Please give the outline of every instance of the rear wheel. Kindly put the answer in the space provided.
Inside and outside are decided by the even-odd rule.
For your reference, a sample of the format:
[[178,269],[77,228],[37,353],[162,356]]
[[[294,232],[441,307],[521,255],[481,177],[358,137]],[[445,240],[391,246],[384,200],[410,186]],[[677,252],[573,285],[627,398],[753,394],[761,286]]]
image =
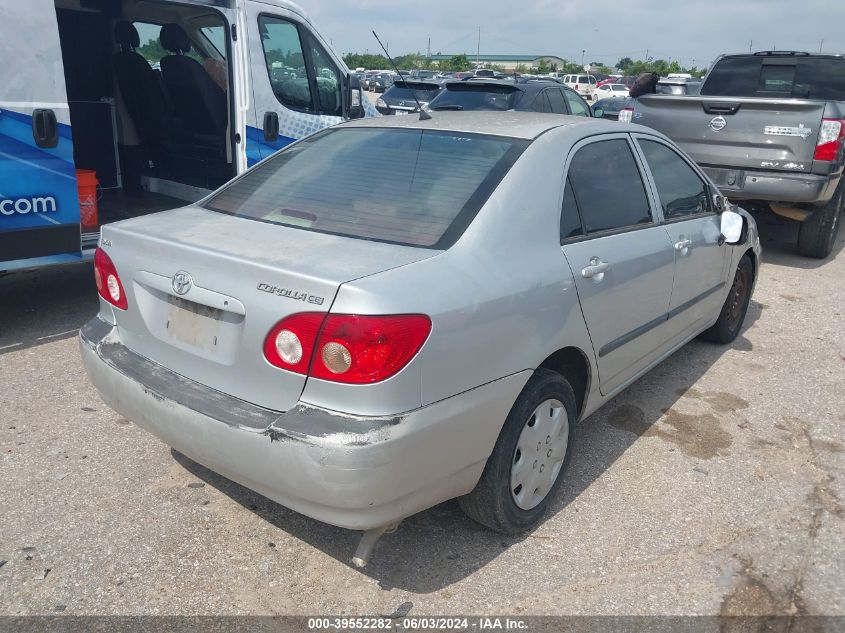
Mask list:
[[745,253],[738,264],[732,285],[724,304],[718,320],[712,327],[702,333],[702,338],[715,343],[726,344],[732,342],[738,335],[745,317],[750,300],[754,279],[754,272],[752,263],[749,255]]
[[839,229],[843,207],[843,186],[841,182],[832,199],[823,207],[816,209],[808,219],[801,223],[798,240],[798,250],[801,255],[809,257],[822,259],[827,257],[832,251]]
[[539,368],[526,385],[509,414],[479,482],[473,491],[459,500],[461,507],[468,516],[495,531],[508,534],[516,534],[532,528],[539,522],[560,486],[571,454],[576,420],[576,407],[574,393],[568,382],[557,373]]

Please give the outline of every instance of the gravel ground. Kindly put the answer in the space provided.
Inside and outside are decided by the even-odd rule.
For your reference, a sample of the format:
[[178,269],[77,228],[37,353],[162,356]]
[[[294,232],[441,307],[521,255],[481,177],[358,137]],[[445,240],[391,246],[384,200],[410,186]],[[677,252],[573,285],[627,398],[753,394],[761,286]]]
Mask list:
[[13,275],[0,279],[0,465],[0,614],[391,614],[403,603],[412,603],[411,614],[845,614],[845,555],[843,522],[845,491],[845,347],[843,295],[845,233],[838,242],[835,256],[821,263],[794,255],[795,226],[767,217],[760,219],[766,259],[743,333],[729,348],[694,341],[582,423],[568,478],[546,521],[528,537],[507,538],[487,532],[464,517],[453,501],[407,519],[396,533],[384,537],[370,566],[359,572],[348,563],[358,534],[321,524],[287,510],[187,460],[102,405],[81,367],[75,332],[97,309],[89,264]]

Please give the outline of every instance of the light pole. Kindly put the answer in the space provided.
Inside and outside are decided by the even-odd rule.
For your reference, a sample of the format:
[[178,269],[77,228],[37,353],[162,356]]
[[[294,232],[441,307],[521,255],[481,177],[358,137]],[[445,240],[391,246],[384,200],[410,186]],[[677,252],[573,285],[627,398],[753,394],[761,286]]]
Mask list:
[[583,69],[584,64],[585,54],[585,49],[582,49],[582,61],[581,65]]

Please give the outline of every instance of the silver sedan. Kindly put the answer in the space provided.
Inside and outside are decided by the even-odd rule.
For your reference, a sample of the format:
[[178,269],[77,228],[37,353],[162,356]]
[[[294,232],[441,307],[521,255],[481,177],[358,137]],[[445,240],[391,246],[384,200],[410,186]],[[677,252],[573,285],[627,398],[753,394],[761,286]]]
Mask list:
[[79,334],[86,371],[108,405],[190,458],[300,513],[346,528],[366,530],[356,561],[363,564],[379,534],[405,517],[456,496],[469,516],[497,531],[514,534],[536,525],[562,484],[578,422],[695,336],[727,344],[739,333],[759,270],[760,246],[754,219],[727,203],[707,177],[676,145],[651,129],[585,118],[527,113],[438,113],[425,122],[414,116],[359,120],[317,133],[276,154],[194,206],[104,226],[94,265],[102,309]]

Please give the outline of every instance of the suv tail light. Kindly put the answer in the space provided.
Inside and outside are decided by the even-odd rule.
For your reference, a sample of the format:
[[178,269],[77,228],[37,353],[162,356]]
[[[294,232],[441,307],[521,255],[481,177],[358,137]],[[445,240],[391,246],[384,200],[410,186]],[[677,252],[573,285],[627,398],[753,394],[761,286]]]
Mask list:
[[128,306],[125,292],[115,267],[111,259],[102,249],[98,247],[95,252],[94,261],[94,273],[96,286],[100,296],[112,305],[122,310],[127,310]]
[[621,110],[618,117],[618,121],[624,123],[631,123],[633,118],[633,112],[634,112],[633,108],[627,107]]
[[370,384],[388,379],[405,367],[418,352],[430,334],[431,322],[428,316],[416,314],[375,316],[311,313],[300,313],[285,318],[270,330],[264,344],[264,356],[272,365],[297,373],[329,381],[350,384]]
[[823,119],[819,134],[814,156],[814,160],[818,160],[831,161],[836,159],[845,134],[845,126],[843,120],[833,119]]

